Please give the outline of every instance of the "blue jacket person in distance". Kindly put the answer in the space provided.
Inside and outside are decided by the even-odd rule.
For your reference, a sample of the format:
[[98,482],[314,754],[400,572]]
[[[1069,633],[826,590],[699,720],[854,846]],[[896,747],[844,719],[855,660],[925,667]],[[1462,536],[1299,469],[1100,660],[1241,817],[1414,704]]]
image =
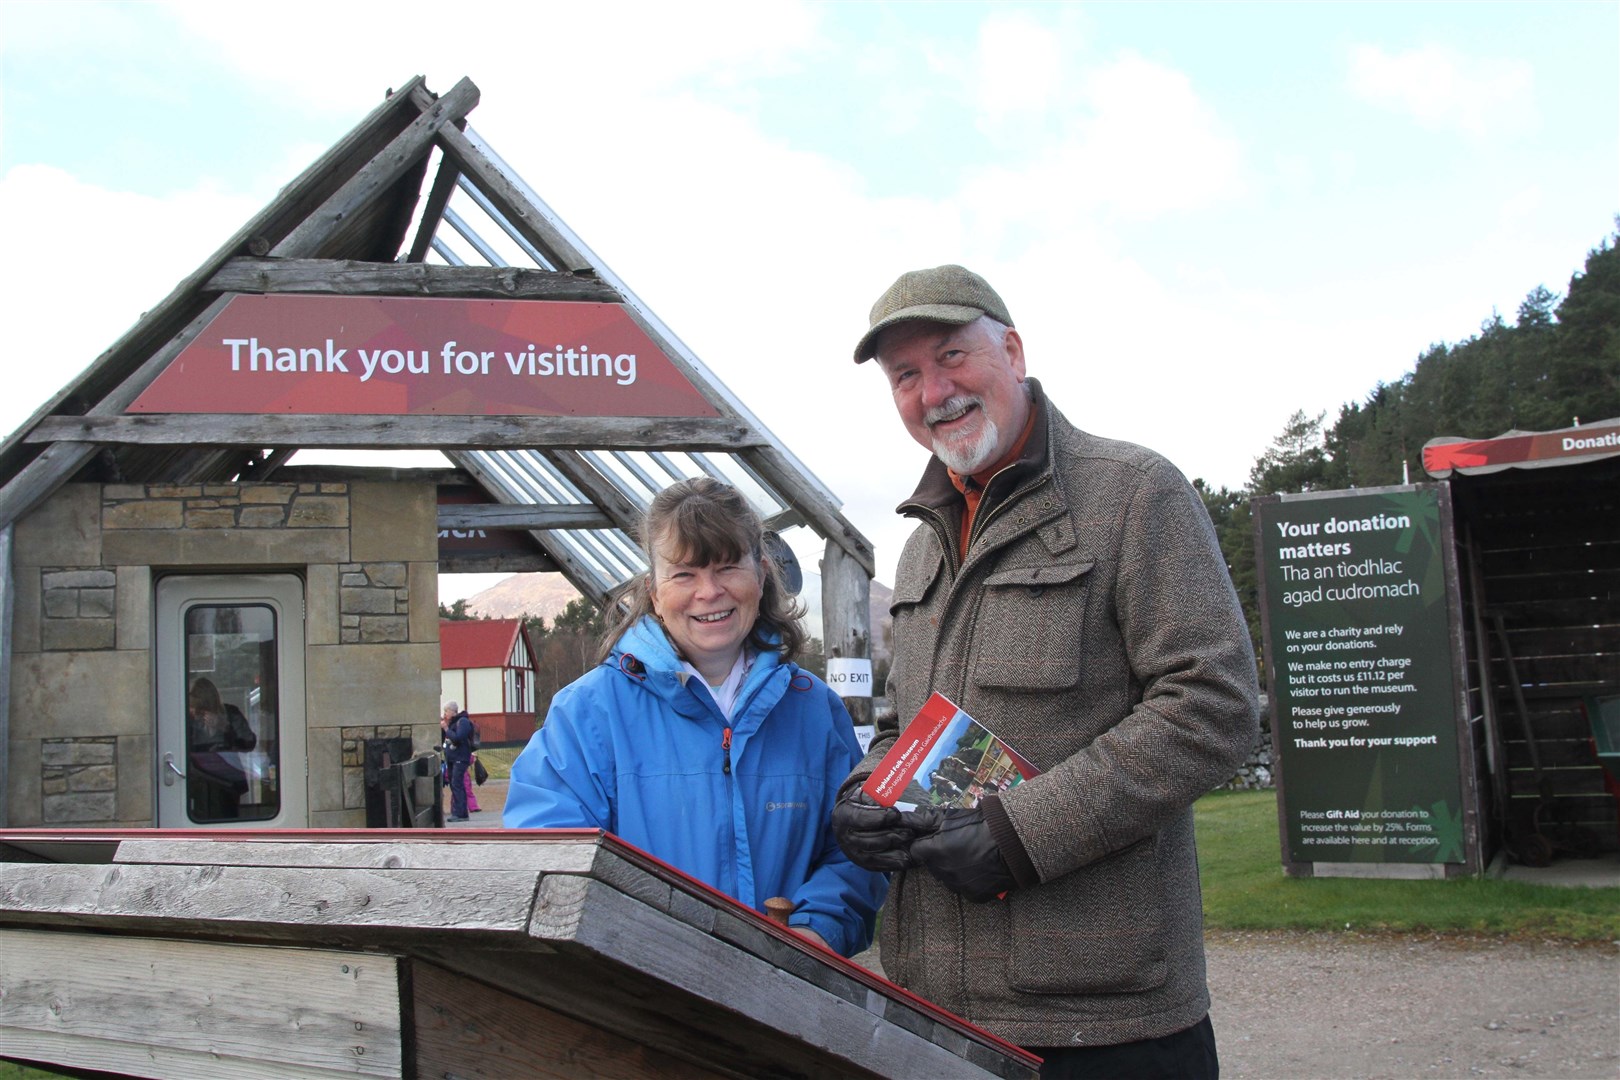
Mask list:
[[887,877],[856,866],[843,854],[829,823],[838,787],[862,756],[843,702],[820,680],[791,661],[806,642],[796,605],[765,554],[761,519],[735,489],[705,476],[679,482],[657,494],[642,524],[642,545],[651,555],[651,570],[629,587],[623,618],[608,636],[599,665],[555,695],[545,722],[513,764],[503,823],[512,828],[600,828],[624,839],[757,911],[775,895],[794,901],[790,928],[846,956],[868,947]]

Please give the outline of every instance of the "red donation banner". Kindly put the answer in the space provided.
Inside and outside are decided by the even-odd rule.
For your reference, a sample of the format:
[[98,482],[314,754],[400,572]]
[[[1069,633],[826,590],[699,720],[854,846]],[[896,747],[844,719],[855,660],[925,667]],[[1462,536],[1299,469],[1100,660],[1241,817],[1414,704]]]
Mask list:
[[621,417],[715,417],[718,412],[620,305],[606,303],[289,295],[239,295],[170,363],[126,411],[133,413],[452,415],[539,415]]
[[1432,439],[1422,448],[1422,466],[1430,475],[1442,478],[1457,470],[1530,466],[1612,456],[1620,452],[1620,423],[1603,421],[1597,423],[1545,432],[1529,432],[1506,435],[1484,440]]

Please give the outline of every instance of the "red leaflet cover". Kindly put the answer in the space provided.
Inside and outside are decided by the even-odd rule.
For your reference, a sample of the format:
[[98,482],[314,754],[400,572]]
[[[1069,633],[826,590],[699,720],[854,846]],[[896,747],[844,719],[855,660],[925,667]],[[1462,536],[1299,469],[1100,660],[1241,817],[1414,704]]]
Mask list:
[[878,803],[908,811],[921,804],[973,808],[984,795],[1000,793],[1038,774],[1039,770],[944,695],[936,692],[928,699],[863,786],[863,791]]

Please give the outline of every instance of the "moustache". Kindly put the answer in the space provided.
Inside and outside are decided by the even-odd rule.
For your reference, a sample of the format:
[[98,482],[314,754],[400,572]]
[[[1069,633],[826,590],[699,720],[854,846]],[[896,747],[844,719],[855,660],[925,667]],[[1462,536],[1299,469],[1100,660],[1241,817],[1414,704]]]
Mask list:
[[956,418],[973,406],[983,409],[983,399],[975,395],[958,395],[928,410],[923,418],[926,425],[931,426],[942,421]]

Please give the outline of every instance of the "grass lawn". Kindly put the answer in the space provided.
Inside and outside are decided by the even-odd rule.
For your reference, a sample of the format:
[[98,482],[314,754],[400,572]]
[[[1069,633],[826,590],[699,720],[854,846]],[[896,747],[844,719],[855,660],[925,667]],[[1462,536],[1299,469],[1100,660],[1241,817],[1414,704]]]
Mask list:
[[[488,771],[490,780],[509,780],[511,765],[522,748],[520,745],[510,747],[492,747],[481,749],[477,752],[479,759]],[[2,1075],[0,1080],[4,1080]]]
[[1568,888],[1489,879],[1406,881],[1336,878],[1289,878],[1282,871],[1275,792],[1216,792],[1199,801],[1195,810],[1206,928],[1213,930],[1291,930],[1424,932],[1502,935],[1578,941],[1620,941],[1620,888]]

